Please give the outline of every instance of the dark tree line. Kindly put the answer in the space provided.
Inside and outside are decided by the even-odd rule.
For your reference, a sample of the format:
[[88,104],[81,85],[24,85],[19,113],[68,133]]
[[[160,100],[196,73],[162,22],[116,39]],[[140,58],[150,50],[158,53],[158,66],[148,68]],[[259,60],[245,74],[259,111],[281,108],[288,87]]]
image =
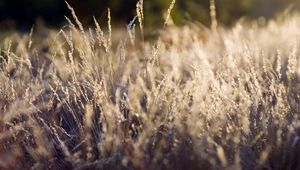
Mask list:
[[[30,28],[36,21],[39,18],[49,25],[54,26],[59,26],[65,21],[64,17],[65,15],[70,16],[70,13],[66,7],[64,0],[0,0],[0,25],[11,24],[19,28]],[[224,24],[230,24],[243,15],[252,17],[263,16],[270,17],[280,10],[286,7],[289,3],[300,4],[300,0],[235,0],[216,0],[218,20]],[[92,24],[92,16],[96,16],[100,20],[106,20],[107,16],[107,8],[111,9],[114,24],[127,23],[135,16],[135,5],[138,0],[68,0],[69,4],[74,7],[78,16],[83,23],[88,24]],[[209,14],[209,0],[177,0],[172,16],[176,24],[183,24],[185,21],[196,20],[208,25],[210,21]],[[172,0],[144,0],[145,17],[145,24],[149,26],[159,26],[163,21],[163,13],[168,7],[171,1]]]

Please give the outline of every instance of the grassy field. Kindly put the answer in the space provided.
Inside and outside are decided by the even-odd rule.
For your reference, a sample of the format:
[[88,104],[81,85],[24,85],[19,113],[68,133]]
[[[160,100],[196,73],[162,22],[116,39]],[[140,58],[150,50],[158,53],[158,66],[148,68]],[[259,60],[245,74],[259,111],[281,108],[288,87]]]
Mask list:
[[300,169],[300,84],[299,79],[300,15],[287,13],[267,22],[239,20],[232,28],[217,27],[217,21],[213,20],[212,28],[206,28],[194,22],[179,28],[170,24],[171,19],[166,16],[165,27],[159,30],[159,36],[151,41],[144,40],[142,4],[137,4],[138,17],[122,31],[114,31],[110,25],[110,16],[107,24],[95,22],[95,28],[84,28],[74,15],[67,25],[60,30],[50,30],[34,31],[29,34],[13,33],[1,39],[0,76],[0,169],[121,169],[125,170],[188,169]]

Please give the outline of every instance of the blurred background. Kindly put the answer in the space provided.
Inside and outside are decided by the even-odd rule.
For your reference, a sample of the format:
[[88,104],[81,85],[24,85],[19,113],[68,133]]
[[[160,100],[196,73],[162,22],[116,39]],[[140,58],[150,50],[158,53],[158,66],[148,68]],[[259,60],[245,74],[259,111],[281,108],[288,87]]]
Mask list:
[[[28,30],[35,24],[42,24],[51,27],[61,27],[66,21],[64,16],[70,17],[70,13],[66,6],[64,0],[0,0],[0,29],[11,29]],[[300,5],[300,0],[216,0],[217,14],[217,18],[220,23],[224,25],[230,25],[242,16],[246,16],[250,18],[254,18],[262,16],[266,18],[270,18],[285,9],[292,4],[294,9],[298,9]],[[112,19],[114,25],[124,26],[125,24],[130,22],[135,15],[135,5],[138,0],[67,0],[70,5],[74,8],[80,20],[86,25],[93,24],[93,15],[101,22],[106,22],[107,18],[107,8],[111,8]],[[210,25],[209,8],[209,0],[177,0],[176,5],[172,13],[172,17],[176,25],[180,25],[190,21],[198,21],[205,25]],[[171,2],[171,0],[144,0],[145,27],[160,27],[163,23],[163,16]]]

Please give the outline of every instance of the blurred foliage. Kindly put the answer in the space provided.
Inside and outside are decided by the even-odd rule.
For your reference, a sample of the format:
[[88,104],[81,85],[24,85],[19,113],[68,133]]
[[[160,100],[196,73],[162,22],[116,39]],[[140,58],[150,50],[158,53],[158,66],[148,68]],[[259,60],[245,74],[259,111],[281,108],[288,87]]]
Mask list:
[[[58,26],[65,21],[64,15],[71,16],[63,0],[0,0],[0,21],[1,25],[8,23],[15,23],[15,26],[20,27],[31,27],[33,23],[35,23],[37,18],[42,18],[46,23],[54,26]],[[229,25],[242,16],[256,17],[261,16],[270,17],[290,3],[299,4],[300,0],[220,0],[216,0],[217,14],[217,18],[219,22],[225,25]],[[105,21],[107,17],[107,8],[111,8],[113,20],[115,24],[121,24],[128,23],[135,15],[135,5],[138,0],[68,0],[69,4],[73,6],[81,21],[86,24],[93,24],[92,16],[96,16],[100,21]],[[172,17],[176,25],[180,25],[188,21],[198,21],[206,25],[210,25],[209,8],[209,0],[177,0],[176,5],[172,13]],[[162,25],[164,18],[164,14],[171,2],[171,0],[144,0],[145,23],[146,27],[156,27]]]
[[32,25],[35,21],[36,19],[40,17],[48,23],[52,25],[60,24],[59,23],[59,22],[63,16],[63,12],[65,9],[64,5],[64,1],[58,0],[21,0],[23,1],[17,0],[0,0],[0,21],[2,21],[2,24],[8,23],[12,24],[14,23],[20,26]]

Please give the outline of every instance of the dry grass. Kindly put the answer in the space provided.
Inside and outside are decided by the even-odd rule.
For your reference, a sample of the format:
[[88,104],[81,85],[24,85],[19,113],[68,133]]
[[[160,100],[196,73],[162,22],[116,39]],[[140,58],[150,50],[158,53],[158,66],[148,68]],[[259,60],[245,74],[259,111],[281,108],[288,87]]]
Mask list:
[[[134,19],[120,38],[109,28],[106,32],[95,19],[96,29],[85,29],[76,17],[74,12],[70,6],[76,25],[71,22],[60,31],[46,30],[40,35],[36,33],[28,35],[16,33],[1,40],[0,81],[0,169],[146,169],[300,169],[300,129],[299,112],[300,106],[299,59],[300,15],[285,15],[262,25],[256,22],[238,22],[232,29],[214,28],[216,30],[203,29],[193,23],[180,28],[166,26],[155,43],[144,41],[135,35]],[[143,28],[142,1],[138,2],[138,19],[141,31]]]

